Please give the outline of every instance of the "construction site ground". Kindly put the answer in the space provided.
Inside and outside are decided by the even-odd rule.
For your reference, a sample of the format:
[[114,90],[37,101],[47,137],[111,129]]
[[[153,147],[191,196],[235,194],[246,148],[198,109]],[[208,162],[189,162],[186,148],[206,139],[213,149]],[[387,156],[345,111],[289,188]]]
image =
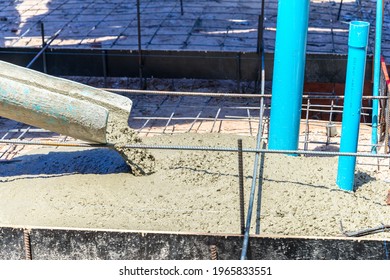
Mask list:
[[[62,1],[56,0],[23,0],[19,1],[3,1],[0,5],[0,45],[4,47],[40,47],[42,43],[40,22],[44,23],[45,34],[47,38],[60,31],[59,35],[50,46],[56,48],[73,48],[77,49],[94,48],[132,50],[138,50],[138,26],[136,1],[114,0],[85,0],[81,1],[69,0]],[[183,0],[183,14],[178,0],[156,1],[152,0],[140,1],[141,48],[147,50],[186,50],[255,52],[257,47],[259,17],[261,13],[261,1],[249,0],[207,1]],[[346,54],[347,48],[349,22],[353,20],[369,21],[371,25],[370,42],[367,53],[372,54],[374,49],[375,13],[376,1],[334,0],[311,0],[307,52],[314,53]],[[277,8],[277,0],[265,0],[264,42],[265,52],[273,52],[276,30]],[[384,9],[384,20],[382,53],[386,58],[390,58],[390,27],[389,1],[385,0]]]
[[[139,177],[130,174],[128,167],[120,156],[113,150],[102,148],[90,149],[66,147],[16,146],[2,145],[3,159],[11,160],[1,166],[1,195],[3,202],[1,208],[0,223],[4,225],[120,229],[164,231],[223,233],[240,233],[237,153],[175,150],[151,150],[156,157],[157,171],[151,175]],[[268,234],[318,236],[342,236],[341,222],[345,230],[356,230],[388,223],[389,209],[385,202],[388,186],[389,159],[382,160],[359,158],[356,176],[356,192],[350,193],[339,190],[335,183],[337,171],[337,157],[326,157],[274,155],[266,155],[263,159],[261,180],[262,200],[255,203],[261,206],[260,216],[261,233]],[[237,139],[242,138],[245,148],[254,148],[259,124],[259,98],[236,98],[226,97],[147,95],[132,94],[133,106],[129,124],[142,137],[144,144],[157,145],[224,147],[237,147]],[[193,92],[219,91],[228,92],[235,88],[235,82],[187,80],[172,81],[152,80],[148,84],[151,89],[184,91],[189,89]],[[302,121],[300,149],[304,149],[306,137],[308,150],[338,151],[339,135],[331,137],[327,146],[326,121],[309,120],[309,133],[305,134],[307,123]],[[29,127],[12,121],[2,119],[3,139],[72,142],[76,140],[48,132],[31,130],[19,137]],[[254,161],[254,153],[245,153],[244,159],[245,173],[245,198],[249,197]],[[370,127],[362,124],[359,151],[369,152]],[[107,85],[111,88],[126,84],[126,88],[136,87],[138,79],[111,79]],[[73,78],[97,86],[104,84],[102,78]],[[263,118],[264,138],[267,138],[268,109]],[[15,133],[10,129],[22,129]],[[257,224],[253,219],[253,230]],[[370,236],[376,238],[386,234]]]
[[[30,227],[37,226],[223,233],[240,233],[238,190],[237,153],[221,152],[152,150],[156,158],[157,172],[144,178],[132,175],[123,160],[115,151],[104,148],[91,149],[1,144],[0,195],[0,225]],[[269,234],[311,236],[340,236],[343,230],[356,230],[390,223],[390,208],[385,202],[390,180],[388,173],[390,164],[389,159],[358,158],[355,193],[340,191],[336,185],[337,157],[267,155],[262,158],[262,200],[257,200],[254,208],[260,207],[260,232]],[[128,124],[142,137],[144,143],[154,145],[178,145],[236,147],[238,138],[244,139],[244,147],[254,147],[260,121],[262,125],[261,135],[266,143],[270,100],[265,98],[264,118],[260,119],[260,98],[244,98],[151,94],[122,93],[134,101]],[[25,0],[0,3],[0,42],[3,47],[40,47],[42,43],[39,21],[44,22],[47,39],[59,30],[59,36],[52,43],[53,48],[92,48],[138,50],[136,3],[122,0],[42,1]],[[261,9],[261,1],[183,1],[184,14],[181,13],[180,1],[150,1],[141,1],[141,17],[142,49],[155,50],[256,51],[258,19]],[[311,8],[307,51],[315,53],[346,54],[349,21],[357,19],[370,21],[373,31],[375,16],[375,0],[365,1],[344,1],[338,17],[341,1],[311,1]],[[301,122],[299,148],[314,151],[338,151],[340,139],[340,122],[333,123],[337,131],[331,138],[327,134],[328,120],[312,118]],[[186,79],[167,80],[147,78],[148,90],[167,90],[179,92],[236,92],[236,81],[197,80]],[[6,119],[0,119],[1,139],[68,143],[76,140]],[[116,78],[66,77],[95,87],[139,89],[138,78]],[[264,43],[267,52],[273,52],[275,35],[277,0],[266,1]],[[254,164],[254,154],[245,153],[245,201],[248,202]],[[371,126],[363,123],[360,130],[359,152],[370,152]],[[390,58],[389,31],[389,1],[385,1],[383,55]],[[245,92],[251,92],[254,87],[253,83],[241,82]],[[372,54],[373,46],[371,37],[368,52]],[[388,237],[388,232],[370,237]],[[266,92],[270,93],[270,82],[266,82]]]

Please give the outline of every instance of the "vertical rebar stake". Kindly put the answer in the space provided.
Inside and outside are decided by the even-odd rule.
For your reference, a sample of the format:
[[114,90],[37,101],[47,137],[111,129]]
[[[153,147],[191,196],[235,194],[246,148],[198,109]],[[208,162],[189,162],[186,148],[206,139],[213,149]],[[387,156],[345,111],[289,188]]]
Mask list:
[[[331,107],[329,117],[329,121],[328,126],[331,126],[332,125],[333,117],[334,100],[335,99],[332,99],[331,102]],[[326,144],[328,147],[330,140],[330,139],[332,136],[331,127],[329,128],[327,128],[327,137]],[[335,92],[331,93],[334,94],[334,93]]]
[[339,7],[337,19],[337,21],[339,21],[342,9],[343,4],[343,0],[341,0]]
[[244,201],[244,185],[243,164],[243,152],[242,139],[238,139],[238,160],[239,180],[239,192],[240,212],[240,220],[241,234],[245,234],[245,222]]
[[182,15],[184,15],[183,0],[180,0],[181,14]]
[[107,52],[108,51],[104,50],[102,52],[102,66],[104,81],[104,87],[108,88],[107,87]]
[[143,78],[143,70],[142,47],[141,32],[141,28],[140,9],[140,0],[137,0],[137,26],[138,44],[138,58],[139,70],[140,88],[141,90],[144,89]]
[[26,260],[32,260],[31,247],[30,233],[28,229],[24,229],[23,234],[24,238],[25,254]]
[[241,54],[239,51],[237,54],[237,92],[240,93],[241,93]]
[[[45,38],[44,24],[41,20],[40,23],[41,34],[42,42],[42,49],[44,49],[46,45]],[[46,56],[46,52],[45,50],[42,54],[43,65],[43,69],[44,73],[47,73],[47,69]]]
[[259,54],[260,56],[260,52],[263,51],[264,45],[263,47],[264,29],[264,20],[265,4],[265,0],[262,0],[262,4],[261,13],[258,17],[258,21],[257,46],[257,54]]
[[218,255],[217,246],[215,245],[210,245],[211,259],[212,260],[218,260]]
[[305,132],[304,145],[304,149],[305,151],[308,150],[308,146],[309,130],[309,118],[310,104],[310,100],[308,97],[307,101],[306,112],[306,121]]
[[261,83],[263,68],[263,64],[264,40],[263,41],[264,35],[264,22],[265,0],[262,0],[261,14],[258,17],[257,41],[257,51],[259,62],[259,67],[258,76],[255,85],[255,92],[257,92],[257,88],[259,83]]

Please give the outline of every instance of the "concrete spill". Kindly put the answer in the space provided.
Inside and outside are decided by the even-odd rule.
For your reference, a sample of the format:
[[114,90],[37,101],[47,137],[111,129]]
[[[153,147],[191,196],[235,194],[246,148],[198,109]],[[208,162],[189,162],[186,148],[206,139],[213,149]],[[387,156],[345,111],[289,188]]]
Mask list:
[[114,149],[122,156],[131,169],[131,173],[136,176],[149,175],[155,172],[155,157],[145,150],[135,149],[123,148],[124,145],[129,144],[138,144],[142,142],[141,140],[132,129],[123,124],[122,128],[115,125],[112,126],[110,131],[107,131],[107,140],[111,143],[115,143]]
[[131,173],[136,176],[149,175],[155,172],[155,158],[146,150],[123,148],[124,145],[131,144],[139,144],[143,141],[136,135],[135,131],[128,126],[128,114],[127,114],[121,110],[116,110],[116,108],[110,108],[110,115],[109,120],[107,126],[106,136],[108,143],[114,144],[114,149],[122,156],[126,163],[131,169]]

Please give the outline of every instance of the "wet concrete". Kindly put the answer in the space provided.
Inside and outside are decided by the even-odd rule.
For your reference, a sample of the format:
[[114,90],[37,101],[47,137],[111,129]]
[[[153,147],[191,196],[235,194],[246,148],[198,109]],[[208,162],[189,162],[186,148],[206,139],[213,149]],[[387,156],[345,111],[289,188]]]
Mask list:
[[[126,163],[118,154],[109,150],[73,150],[59,148],[55,150],[41,148],[32,153],[16,158],[22,161],[2,166],[0,194],[0,224],[9,225],[139,230],[222,233],[240,233],[238,186],[237,154],[226,152],[172,151],[168,150],[156,151],[152,153],[156,160],[156,172],[147,176],[135,176],[128,172]],[[358,169],[356,175],[356,193],[341,192],[335,184],[337,157],[295,157],[269,154],[265,157],[263,166],[260,229],[260,233],[295,236],[338,236],[342,234],[340,222],[344,225],[344,230],[351,231],[390,223],[390,209],[385,203],[388,187],[377,173]],[[218,134],[183,134],[181,135],[144,138],[146,144],[185,145],[235,147],[239,136]],[[248,202],[254,158],[252,154],[245,154],[244,161],[245,202]],[[254,147],[255,137],[243,137],[245,148]],[[388,236],[388,232],[371,236],[375,238]],[[256,212],[254,214],[252,233],[254,232]],[[255,201],[255,211],[259,203]]]

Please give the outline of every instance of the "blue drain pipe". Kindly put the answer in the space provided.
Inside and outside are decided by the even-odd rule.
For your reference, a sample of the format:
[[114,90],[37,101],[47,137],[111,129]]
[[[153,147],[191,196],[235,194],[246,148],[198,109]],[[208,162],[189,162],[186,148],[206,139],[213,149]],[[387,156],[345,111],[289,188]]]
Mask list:
[[[363,92],[368,39],[369,27],[369,22],[353,21],[350,24],[348,46],[348,57],[346,78],[344,104],[344,108],[342,118],[342,128],[341,135],[340,152],[357,152],[361,107],[361,103]],[[340,156],[338,162],[337,184],[342,190],[353,191],[354,183],[354,176],[356,161],[356,156]]]
[[[373,96],[379,96],[380,74],[380,63],[381,65],[380,59],[381,51],[382,31],[383,9],[383,0],[377,0],[376,11],[376,21],[375,42],[374,65],[374,71],[373,92]],[[378,135],[378,123],[379,99],[373,99],[372,104],[372,130],[371,145],[372,143],[371,152],[373,153],[377,153]]]
[[279,0],[278,5],[278,10],[273,75],[271,109],[269,139],[268,148],[275,150],[297,150],[298,148],[300,122],[306,57],[306,49],[310,1],[308,0]]

